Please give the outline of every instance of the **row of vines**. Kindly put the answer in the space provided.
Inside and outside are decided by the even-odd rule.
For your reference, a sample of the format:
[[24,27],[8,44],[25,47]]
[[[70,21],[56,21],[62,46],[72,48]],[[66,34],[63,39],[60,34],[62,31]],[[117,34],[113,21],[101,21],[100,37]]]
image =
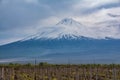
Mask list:
[[0,80],[120,80],[120,65],[115,65],[113,64],[109,65],[103,64],[102,65],[98,64],[89,64],[73,65],[61,65],[63,64],[59,65],[47,64],[42,63],[38,65],[27,64],[25,65],[16,64],[18,65],[13,64],[11,65],[1,65],[0,68]]

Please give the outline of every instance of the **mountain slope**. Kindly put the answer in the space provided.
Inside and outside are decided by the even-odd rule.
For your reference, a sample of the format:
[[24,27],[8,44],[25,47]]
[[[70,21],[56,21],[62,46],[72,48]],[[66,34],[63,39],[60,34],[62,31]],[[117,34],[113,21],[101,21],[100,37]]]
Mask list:
[[[13,43],[6,45],[0,47],[0,59],[1,61],[7,59],[12,59],[16,58],[14,61],[20,61],[17,58],[19,58],[25,58],[21,60],[28,59],[30,61],[32,59],[34,60],[36,58],[41,61],[41,59],[51,59],[47,61],[50,62],[65,63],[70,57],[70,60],[74,63],[80,63],[81,60],[83,60],[83,62],[91,61],[92,62],[95,57],[96,61],[100,61],[105,59],[105,61],[102,61],[104,63],[106,61],[111,62],[113,62],[113,59],[115,59],[119,61],[120,60],[119,56],[120,58],[120,40],[115,40],[111,39],[107,40],[83,39],[74,39],[70,40],[66,39],[62,39],[42,40],[41,39],[37,40],[32,39],[30,40],[29,40],[21,42],[21,41]],[[78,60],[77,62],[75,61]]]

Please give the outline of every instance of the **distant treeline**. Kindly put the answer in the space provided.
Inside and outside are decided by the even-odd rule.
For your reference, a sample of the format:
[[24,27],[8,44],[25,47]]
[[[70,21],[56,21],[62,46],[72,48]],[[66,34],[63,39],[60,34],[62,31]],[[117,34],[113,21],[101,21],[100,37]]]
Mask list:
[[91,67],[89,66],[94,67],[98,67],[102,66],[106,67],[104,66],[109,67],[120,67],[120,64],[113,64],[115,63],[111,64],[95,64],[97,63],[89,64],[52,64],[45,62],[42,62],[38,63],[33,63],[35,64],[31,63],[22,64],[20,63],[14,63],[4,64],[0,64],[0,67],[26,67],[24,66],[29,67],[42,66],[74,66],[87,67]]

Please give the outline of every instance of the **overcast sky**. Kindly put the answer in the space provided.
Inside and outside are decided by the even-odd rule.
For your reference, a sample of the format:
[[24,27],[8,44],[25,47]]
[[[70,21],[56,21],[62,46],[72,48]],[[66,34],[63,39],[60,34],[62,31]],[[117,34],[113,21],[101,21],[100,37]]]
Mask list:
[[[0,0],[0,45],[2,45],[11,42],[19,40],[24,38],[32,34],[36,33],[39,29],[39,28],[50,25],[54,25],[55,24],[59,21],[64,18],[69,17],[73,18],[77,20],[82,21],[84,22],[88,15],[89,16],[94,14],[104,9],[117,9],[116,11],[120,10],[120,0]],[[81,18],[86,17],[83,19]]]

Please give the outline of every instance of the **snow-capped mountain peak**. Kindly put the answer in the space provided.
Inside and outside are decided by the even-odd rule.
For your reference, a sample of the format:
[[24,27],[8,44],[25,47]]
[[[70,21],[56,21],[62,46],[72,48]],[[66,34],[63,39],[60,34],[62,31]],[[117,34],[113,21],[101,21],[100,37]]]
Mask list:
[[114,23],[113,24],[115,25],[109,24],[112,22],[107,21],[109,22],[105,22],[105,24],[102,23],[93,25],[92,27],[90,26],[86,26],[77,21],[76,21],[71,18],[67,18],[63,19],[58,23],[55,25],[48,27],[44,27],[42,28],[35,34],[22,40],[23,41],[31,39],[63,39],[61,38],[70,39],[78,39],[82,37],[90,38],[95,39],[106,39],[106,37],[116,39],[120,39],[120,28],[118,23],[120,22],[115,20],[114,19]]
[[69,18],[65,18],[63,19],[55,25],[67,25],[74,26],[78,26],[83,25],[77,21],[73,20],[75,19]]
[[84,31],[83,27],[84,28],[85,28],[82,24],[76,21],[71,18],[66,18],[64,19],[63,19],[55,25],[50,27],[41,28],[38,33],[37,31],[37,34],[35,34],[24,39],[21,41],[32,39],[43,39],[41,38],[46,39],[57,39],[65,38],[69,39],[67,38],[74,39],[81,37],[80,36],[79,31],[82,32],[82,29]]

